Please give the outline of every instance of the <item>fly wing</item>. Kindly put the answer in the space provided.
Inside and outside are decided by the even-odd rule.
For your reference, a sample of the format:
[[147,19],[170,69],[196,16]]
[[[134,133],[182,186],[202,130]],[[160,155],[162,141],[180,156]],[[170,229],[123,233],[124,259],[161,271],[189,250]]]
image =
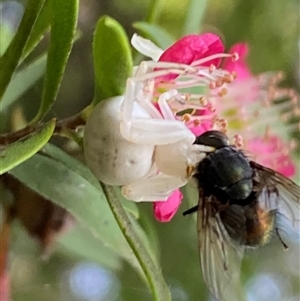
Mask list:
[[[260,187],[261,191],[260,198],[265,205],[270,206],[270,210],[272,209],[276,209],[278,213],[282,214],[291,224],[291,225],[295,231],[300,232],[300,187],[295,183],[291,180],[279,173],[278,173],[271,169],[265,167],[255,162],[251,161],[250,164],[254,171],[254,186]],[[277,198],[274,198],[276,194]],[[267,201],[263,201],[264,199]]]
[[200,257],[202,270],[203,278],[208,288],[213,295],[220,300],[243,301],[245,298],[241,284],[240,276],[241,262],[244,250],[243,246],[235,245],[229,236],[220,218],[213,205],[216,201],[213,196],[207,197],[203,197],[202,192],[201,192],[198,210],[198,233]]

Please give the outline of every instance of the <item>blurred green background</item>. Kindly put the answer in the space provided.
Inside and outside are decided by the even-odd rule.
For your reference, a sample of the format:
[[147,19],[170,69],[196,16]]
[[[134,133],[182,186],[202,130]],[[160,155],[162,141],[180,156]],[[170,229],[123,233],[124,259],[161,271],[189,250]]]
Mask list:
[[[47,261],[39,259],[39,246],[36,240],[29,237],[20,225],[15,224],[12,240],[11,264],[12,286],[12,296],[14,301],[40,300],[51,301],[115,301],[128,301],[151,300],[151,296],[141,280],[128,264],[110,255],[104,246],[99,246],[99,253],[84,255],[80,253],[81,241],[77,241],[72,232],[62,236]],[[285,71],[286,79],[283,84],[298,89],[300,84],[299,57],[299,0],[247,0],[211,0],[206,2],[206,10],[202,26],[199,31],[212,31],[221,35],[228,49],[236,42],[246,41],[250,44],[249,66],[254,73],[277,70]],[[172,300],[177,301],[212,300],[202,280],[197,248],[196,219],[190,216],[183,218],[181,212],[197,203],[197,194],[192,187],[190,196],[185,198],[178,214],[170,223],[161,224],[153,219],[151,204],[138,204],[141,211],[140,222],[147,232],[150,240],[156,247],[161,259],[162,272],[172,292]],[[92,101],[94,90],[94,80],[92,60],[92,34],[99,16],[106,14],[118,20],[125,28],[129,37],[135,32],[132,23],[144,20],[149,5],[149,1],[117,0],[80,0],[79,29],[82,35],[75,44],[69,60],[58,98],[50,115],[60,118],[70,116],[78,112]],[[249,254],[245,259],[243,267],[243,279],[250,301],[300,301],[300,281],[299,276],[300,262],[299,240],[299,236],[286,238],[290,250],[286,253],[276,236],[270,245]],[[180,37],[185,23],[188,1],[176,0],[166,0],[158,23],[176,38]],[[19,103],[28,119],[33,117],[38,107],[42,81],[40,80],[27,92],[23,95]],[[11,6],[10,10],[2,10],[2,19],[13,23],[20,18],[22,11],[22,0],[19,6]],[[7,117],[15,110],[15,106],[10,108],[1,121],[4,130],[11,126]],[[48,41],[44,41],[32,56],[40,54]],[[13,1],[0,1],[2,8],[8,3]]]

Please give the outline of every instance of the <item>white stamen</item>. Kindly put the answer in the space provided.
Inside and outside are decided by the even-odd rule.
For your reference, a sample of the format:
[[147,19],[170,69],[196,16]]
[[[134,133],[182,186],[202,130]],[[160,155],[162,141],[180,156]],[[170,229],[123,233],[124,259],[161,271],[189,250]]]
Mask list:
[[218,53],[220,54],[215,54],[193,62],[191,65],[192,66],[202,65],[203,64],[207,62],[215,59],[219,59],[228,57],[232,57],[233,56],[232,54],[224,53]]
[[159,59],[163,52],[163,50],[161,49],[149,40],[141,37],[136,34],[135,33],[132,37],[131,42],[132,46],[139,52],[147,57],[150,57],[152,60],[157,61]]

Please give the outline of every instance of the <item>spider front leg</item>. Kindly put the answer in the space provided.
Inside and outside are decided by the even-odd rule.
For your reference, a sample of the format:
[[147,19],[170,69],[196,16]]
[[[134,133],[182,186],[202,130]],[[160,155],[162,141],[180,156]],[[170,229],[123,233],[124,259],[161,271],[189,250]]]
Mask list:
[[190,145],[194,142],[195,138],[194,134],[180,121],[174,120],[157,119],[149,118],[134,118],[127,121],[121,121],[120,129],[123,137],[130,142],[139,144],[162,145],[171,144],[183,140],[188,140]]
[[[143,87],[141,87],[141,78],[152,76],[154,80],[157,76],[162,76],[162,71],[154,71],[151,73],[140,77],[136,77],[128,79],[123,104],[121,108],[121,124],[120,126],[121,132],[124,138],[131,142],[139,144],[145,144],[160,145],[171,144],[183,140],[187,140],[191,145],[194,141],[195,137],[187,127],[182,122],[175,119],[171,110],[168,106],[167,101],[179,94],[175,89],[171,90],[160,95],[159,100],[159,104],[162,104],[162,114],[165,119],[162,119],[161,114],[158,118],[153,117],[154,113],[159,114],[159,113],[153,104],[149,101],[147,92],[145,92],[145,100],[143,101],[141,96],[139,96],[139,102],[137,102],[137,95],[141,90],[143,94]],[[138,113],[139,107],[141,107],[152,117],[140,116]],[[171,69],[171,73],[178,72],[180,75],[183,70],[179,69],[175,70]],[[170,70],[163,70],[165,76]]]
[[[123,114],[122,119],[127,120],[132,116],[134,102],[138,102],[152,117],[160,119],[161,116],[151,103],[153,97],[155,86],[155,79],[159,77],[165,76],[169,74],[184,75],[188,73],[196,73],[199,71],[197,69],[183,64],[164,62],[143,61],[136,70],[135,75],[127,80],[126,92],[124,96],[125,100],[122,106],[122,110]],[[158,69],[160,70],[153,70]]]
[[162,200],[166,200],[171,194],[174,190],[183,186],[187,183],[187,180],[180,178],[163,174],[158,174],[153,176],[144,178],[134,182],[122,187],[122,194],[127,198],[136,202],[153,201]]

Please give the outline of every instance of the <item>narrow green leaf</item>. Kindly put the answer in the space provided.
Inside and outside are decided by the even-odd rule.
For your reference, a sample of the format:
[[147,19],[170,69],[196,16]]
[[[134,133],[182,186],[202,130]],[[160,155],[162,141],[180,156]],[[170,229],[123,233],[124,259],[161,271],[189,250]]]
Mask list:
[[94,34],[93,47],[93,54],[95,78],[96,84],[95,97],[92,103],[96,104],[100,101],[107,98],[123,94],[124,92],[127,78],[131,76],[133,65],[130,45],[123,27],[115,20],[105,15],[98,20]]
[[[2,56],[2,55],[5,51],[9,45],[13,37],[13,32],[10,27],[5,25],[7,24],[1,24],[0,27],[0,56]],[[0,10],[0,14],[2,13]]]
[[100,187],[95,186],[85,178],[64,164],[50,157],[37,154],[9,172],[27,186],[46,198],[69,211],[81,225],[89,230],[93,236],[101,241],[108,247],[121,257],[125,259],[143,275],[138,262],[130,247],[126,241],[107,203],[107,200]]
[[186,20],[183,31],[182,35],[193,34],[199,34],[201,29],[201,23],[204,16],[205,11],[208,0],[189,0],[189,2],[187,10],[187,14],[185,20]]
[[101,188],[99,182],[87,167],[87,166],[82,163],[69,155],[63,151],[63,150],[56,146],[50,143],[48,143],[41,149],[40,153],[52,158],[62,163],[69,169],[76,173],[92,184],[93,186],[98,187],[101,193]]
[[151,24],[144,22],[137,22],[133,24],[133,27],[137,29],[141,32],[143,36],[149,39],[159,47],[163,49],[165,49],[172,45],[175,41],[175,38],[173,37],[166,31],[157,25]]
[[46,55],[42,55],[42,56],[38,58],[30,64],[19,71],[15,74],[8,87],[3,97],[3,100],[0,107],[0,111],[5,110],[8,106],[12,104],[26,91],[44,74],[46,65]]
[[8,47],[5,52],[0,58],[0,102],[3,96],[12,77],[14,72],[18,65],[30,33],[34,25],[36,19],[45,0],[28,0],[27,6],[20,24],[16,34]]
[[9,45],[15,34],[17,30],[17,28],[22,17],[25,9],[24,4],[21,3],[16,1],[1,1],[0,4],[0,55],[1,57]]
[[25,46],[22,56],[22,60],[24,60],[40,41],[48,30],[49,29],[52,15],[52,11],[51,2],[53,0],[46,0],[36,20],[36,21]]
[[161,13],[163,7],[165,3],[165,1],[161,0],[151,0],[149,6],[148,12],[145,20],[149,23],[156,23]]
[[51,0],[53,15],[51,25],[50,43],[47,61],[46,73],[45,77],[42,101],[39,110],[32,123],[38,122],[49,110],[55,101],[67,62],[70,53],[72,48],[77,23],[78,11],[78,0],[66,0],[62,1],[58,0]]
[[111,249],[104,245],[104,243],[94,237],[91,232],[81,226],[77,226],[60,237],[58,243],[58,251],[67,252],[68,255],[73,254],[85,259],[97,262],[103,266],[107,267],[114,270],[119,270],[122,264],[120,256],[119,256]]
[[106,196],[109,203],[111,209],[119,226],[123,233],[128,243],[131,247],[144,273],[151,291],[153,295],[155,301],[161,301],[159,300],[170,301],[171,299],[171,295],[167,285],[164,280],[161,272],[154,261],[152,257],[147,250],[147,247],[140,238],[132,222],[128,217],[126,213],[118,199],[114,193],[112,187],[108,186],[102,184],[102,188]]
[[[103,193],[99,182],[96,178],[87,167],[87,166],[83,164],[66,153],[58,147],[49,143],[41,149],[41,153],[42,153],[59,161],[66,165],[70,169],[81,176],[88,181],[97,188],[99,189],[99,193]],[[129,212],[137,219],[139,216],[139,210],[136,203],[125,200],[123,196],[122,196],[118,187],[114,187],[115,190],[119,197],[122,201],[122,203],[125,207],[127,212]]]
[[46,144],[51,137],[55,127],[55,121],[54,119],[49,122],[45,124],[42,128],[31,136],[26,139],[17,141],[0,150],[0,175],[10,170],[23,162],[34,155],[37,152]]

